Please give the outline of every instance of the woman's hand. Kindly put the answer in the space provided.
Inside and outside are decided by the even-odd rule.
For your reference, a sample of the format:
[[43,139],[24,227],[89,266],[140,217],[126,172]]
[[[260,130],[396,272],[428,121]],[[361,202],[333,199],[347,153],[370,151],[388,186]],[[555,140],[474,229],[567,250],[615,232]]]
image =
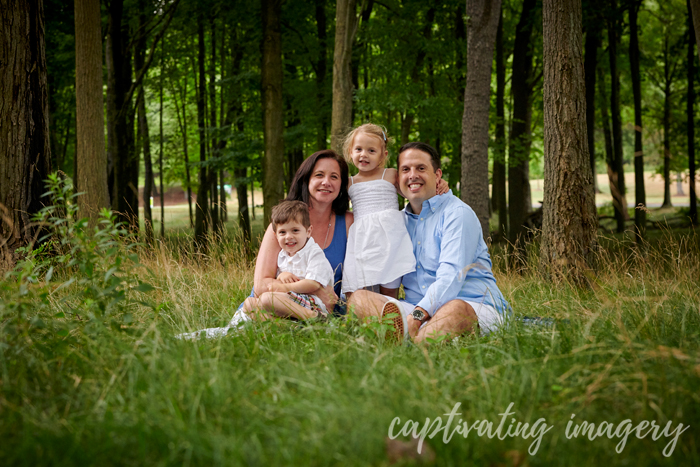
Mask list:
[[333,284],[332,283],[327,286],[319,289],[313,293],[319,297],[329,311],[333,310],[338,300],[338,296],[334,292]]
[[440,178],[437,183],[437,195],[441,195],[447,193],[450,189],[448,184],[444,179]]
[[300,280],[298,277],[291,273],[287,272],[281,272],[277,278],[277,280],[285,284],[290,283],[298,282]]
[[288,290],[287,291],[287,286],[278,280],[273,280],[275,281],[270,282],[267,287],[269,292],[282,292],[286,293]]

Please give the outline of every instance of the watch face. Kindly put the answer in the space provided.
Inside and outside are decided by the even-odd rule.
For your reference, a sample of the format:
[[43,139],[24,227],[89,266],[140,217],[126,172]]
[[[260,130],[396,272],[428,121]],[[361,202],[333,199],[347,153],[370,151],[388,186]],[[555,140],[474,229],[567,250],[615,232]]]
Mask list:
[[416,309],[412,311],[412,314],[413,318],[419,321],[421,321],[424,319],[425,315],[425,314],[422,310]]

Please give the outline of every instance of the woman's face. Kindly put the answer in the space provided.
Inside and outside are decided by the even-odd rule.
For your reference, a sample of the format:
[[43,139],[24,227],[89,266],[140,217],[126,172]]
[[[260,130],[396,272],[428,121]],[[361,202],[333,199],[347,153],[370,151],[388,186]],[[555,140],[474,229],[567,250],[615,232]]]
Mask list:
[[341,186],[341,172],[339,164],[335,159],[329,158],[318,159],[315,165],[310,177],[308,186],[311,203],[327,204],[332,203],[338,197]]

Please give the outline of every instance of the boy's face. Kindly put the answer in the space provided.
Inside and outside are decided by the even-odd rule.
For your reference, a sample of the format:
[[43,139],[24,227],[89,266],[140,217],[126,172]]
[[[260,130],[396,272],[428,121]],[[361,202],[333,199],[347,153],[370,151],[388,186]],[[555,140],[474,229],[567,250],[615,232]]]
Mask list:
[[312,227],[310,225],[308,229],[296,220],[290,220],[288,222],[276,225],[276,235],[280,248],[287,252],[291,257],[306,244],[307,239],[311,236]]

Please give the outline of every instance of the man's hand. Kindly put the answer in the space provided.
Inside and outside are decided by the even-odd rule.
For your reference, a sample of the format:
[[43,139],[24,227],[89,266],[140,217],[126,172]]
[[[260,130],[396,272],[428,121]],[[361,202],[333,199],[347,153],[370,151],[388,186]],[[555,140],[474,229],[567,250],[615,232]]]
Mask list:
[[277,280],[283,283],[292,283],[296,282],[300,280],[298,277],[291,273],[287,272],[281,272],[277,278]]
[[408,315],[407,320],[409,336],[414,339],[417,334],[422,324],[429,321],[430,317],[426,310],[420,307],[415,308],[423,311],[425,315],[425,319],[422,321],[417,320],[410,314]]

